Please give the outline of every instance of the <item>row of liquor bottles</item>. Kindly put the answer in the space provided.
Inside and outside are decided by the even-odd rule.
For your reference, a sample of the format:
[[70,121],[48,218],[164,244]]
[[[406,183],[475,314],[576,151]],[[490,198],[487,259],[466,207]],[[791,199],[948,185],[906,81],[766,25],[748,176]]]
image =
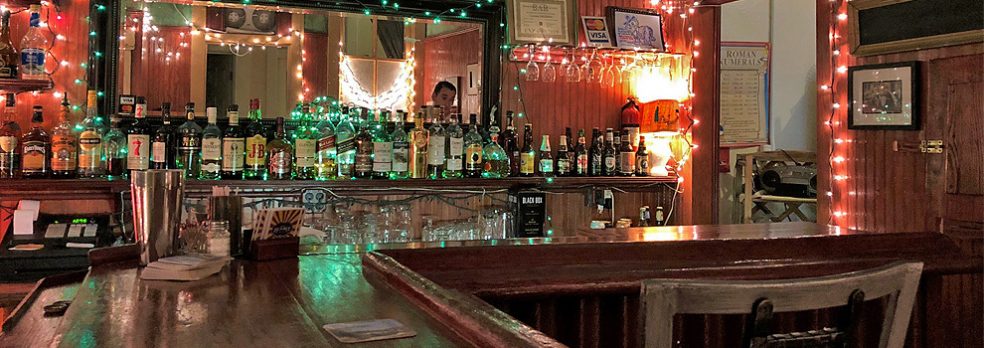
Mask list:
[[[171,126],[171,105],[165,102],[161,108],[163,125],[154,129],[146,119],[146,106],[143,98],[137,97],[132,124],[124,125],[121,118],[114,117],[110,129],[101,128],[93,107],[87,108],[87,116],[78,127],[72,127],[68,119],[67,102],[63,104],[60,122],[49,134],[42,128],[43,112],[35,106],[31,129],[22,136],[8,111],[0,132],[0,177],[55,178],[93,177],[123,177],[133,170],[184,168],[188,177],[206,180],[229,179],[263,180],[270,179],[326,180],[356,178],[396,179],[417,178],[500,178],[512,176],[649,176],[649,155],[643,138],[633,147],[628,134],[620,140],[618,131],[593,129],[590,146],[583,130],[578,131],[576,143],[569,127],[560,137],[557,152],[552,152],[549,134],[543,136],[538,151],[534,150],[532,124],[524,125],[523,144],[519,143],[512,112],[507,112],[507,127],[501,134],[498,126],[482,127],[474,114],[466,119],[453,112],[446,114],[438,107],[423,107],[415,114],[369,110],[343,106],[336,112],[313,111],[311,105],[300,106],[292,115],[298,124],[291,132],[287,131],[283,117],[278,118],[272,135],[263,122],[258,98],[250,101],[248,126],[241,127],[238,106],[232,104],[227,110],[228,127],[218,128],[216,107],[206,108],[207,124],[203,129],[196,121],[193,103],[186,106],[184,123],[178,127]],[[95,92],[90,90],[88,104],[95,106]],[[6,110],[13,110],[13,98],[9,96]],[[404,126],[405,119],[414,125],[411,129]]]

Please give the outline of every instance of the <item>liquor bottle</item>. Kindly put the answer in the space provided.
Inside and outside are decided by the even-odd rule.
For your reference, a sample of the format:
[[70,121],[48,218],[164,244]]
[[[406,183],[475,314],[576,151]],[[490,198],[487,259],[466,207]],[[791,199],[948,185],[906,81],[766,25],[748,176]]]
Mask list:
[[[567,169],[567,176],[573,176],[575,172],[575,164],[577,160],[576,155],[574,149],[576,141],[572,134],[572,130],[570,127],[566,127],[565,131],[567,152],[566,151]],[[559,161],[559,158],[554,161],[556,162]]]
[[372,112],[363,108],[364,118],[360,121],[359,131],[355,138],[356,151],[355,160],[355,172],[354,177],[362,179],[368,179],[372,178],[373,172],[373,138],[369,131],[369,123],[368,119],[372,117]]
[[448,146],[447,151],[447,166],[443,174],[443,178],[460,178],[464,176],[463,172],[464,168],[463,158],[464,154],[464,130],[459,126],[461,114],[451,114],[450,123],[447,129]]
[[549,135],[542,135],[542,138],[540,150],[539,171],[543,177],[549,177],[554,176],[554,159],[551,151],[549,139]]
[[615,176],[618,168],[617,165],[617,158],[618,158],[616,145],[614,142],[614,133],[612,129],[608,128],[605,133],[603,157],[603,162],[602,175],[607,176]]
[[21,128],[14,120],[16,116],[15,97],[14,93],[7,93],[5,101],[5,107],[0,118],[0,178],[17,178],[21,176],[21,162],[20,155],[22,150],[20,144],[21,132]]
[[22,174],[24,178],[44,178],[48,176],[50,172],[50,160],[49,156],[51,145],[51,139],[47,132],[42,128],[43,120],[42,106],[33,106],[33,113],[31,122],[32,128],[22,136]]
[[649,155],[645,145],[645,137],[640,135],[639,141],[635,155],[635,163],[636,161],[635,174],[637,176],[649,176],[650,171],[649,160]]
[[195,121],[195,103],[188,103],[186,106],[186,122],[179,127],[177,131],[178,145],[178,154],[176,162],[176,168],[185,170],[185,176],[188,178],[197,178],[201,170],[201,153],[202,129]]
[[246,156],[243,178],[249,180],[265,180],[267,177],[267,160],[266,156],[267,136],[267,131],[262,122],[262,113],[260,109],[260,103],[259,99],[251,99],[249,115],[250,123],[246,130],[246,146],[245,150]]
[[19,58],[18,53],[11,40],[9,21],[11,15],[10,11],[4,10],[2,14],[2,22],[0,22],[0,78],[17,78],[17,73],[19,62]]
[[614,174],[610,174],[616,176],[620,175],[620,172],[622,164],[620,151],[621,141],[620,130],[613,130],[613,140],[611,144],[615,149],[615,167]]
[[589,153],[586,144],[585,133],[583,129],[579,129],[577,143],[574,150],[575,157],[574,166],[574,174],[577,176],[588,176],[590,172],[590,166]]
[[276,126],[274,136],[268,143],[266,147],[268,153],[267,158],[268,167],[267,172],[270,179],[279,180],[290,180],[292,177],[292,171],[293,167],[292,162],[294,151],[286,136],[283,117],[276,118]]
[[122,119],[114,114],[110,119],[111,123],[111,127],[104,136],[101,142],[103,146],[103,152],[105,156],[105,169],[104,174],[109,180],[126,178],[127,138],[120,128]]
[[30,5],[29,9],[30,13],[29,21],[30,26],[21,41],[20,70],[21,79],[25,79],[44,80],[48,78],[45,69],[45,62],[46,50],[48,47],[48,41],[40,26],[40,5]]
[[221,176],[222,150],[222,133],[217,124],[217,107],[206,107],[207,125],[203,130],[201,134],[201,169],[198,178],[202,180],[219,180]]
[[624,176],[634,176],[636,169],[636,152],[630,144],[630,136],[628,131],[626,131],[621,138],[621,144],[619,150],[619,175]]
[[604,155],[605,149],[604,140],[604,136],[597,127],[592,129],[592,143],[589,151],[590,153],[589,176],[604,176]]
[[353,114],[356,113],[355,108],[343,109],[342,119],[335,130],[337,138],[337,157],[336,161],[338,170],[338,179],[351,179],[354,175],[354,169],[356,152],[355,139],[357,133],[353,124],[354,120]]
[[405,112],[402,110],[398,110],[394,129],[390,136],[392,143],[393,150],[392,157],[392,169],[390,175],[390,179],[397,180],[409,178],[410,146],[409,138],[404,128]]
[[510,176],[520,176],[520,148],[518,142],[518,138],[514,124],[513,111],[507,111],[506,115],[507,119],[507,126],[499,138],[501,146],[507,153],[509,155],[510,163]]
[[105,145],[101,143],[104,136],[98,116],[97,105],[97,94],[95,90],[89,90],[87,93],[86,116],[82,122],[82,131],[79,136],[78,173],[79,177],[93,178],[105,175],[107,165],[104,161],[111,159],[111,154],[103,154]]
[[494,179],[507,177],[511,175],[510,157],[500,144],[498,138],[499,128],[494,125],[489,129],[490,137],[490,141],[486,143],[482,154],[484,166],[484,170],[482,174],[482,178],[490,178]]
[[484,170],[483,159],[483,139],[478,130],[478,125],[476,124],[477,114],[470,114],[470,131],[464,136],[465,158],[465,176],[471,178],[481,178]]
[[424,116],[418,113],[414,119],[415,123],[415,127],[410,132],[410,158],[409,170],[411,178],[418,179],[427,178],[428,154],[428,132],[424,127]]
[[570,154],[574,153],[568,150],[568,135],[561,135],[560,137],[556,159],[556,175],[562,177],[571,176],[573,166]]
[[299,180],[311,180],[315,179],[317,175],[316,162],[316,152],[317,142],[320,137],[316,129],[311,123],[311,112],[309,104],[305,104],[302,108],[301,114],[299,115],[300,121],[292,136],[294,144],[294,177]]
[[69,106],[67,96],[65,96],[60,107],[59,116],[59,123],[52,129],[51,140],[51,178],[64,179],[76,177],[77,169],[78,140],[72,132],[73,127],[70,118]]
[[[146,102],[144,97],[137,97],[134,109],[134,122],[127,131],[127,167],[128,171],[149,169],[150,164],[151,152],[150,126],[146,120]],[[159,168],[155,167],[155,169],[165,169]],[[162,131],[159,129],[158,134]]]
[[535,175],[536,168],[536,164],[535,160],[536,154],[532,146],[533,141],[532,126],[530,123],[524,124],[524,143],[519,155],[520,163],[520,176],[527,177],[531,177]]
[[388,110],[379,112],[377,121],[373,123],[370,129],[370,135],[372,136],[373,152],[373,177],[377,179],[388,179],[393,169],[393,143],[390,138],[390,134],[386,126],[387,123],[390,118],[390,113]]
[[[161,108],[161,116],[163,125],[155,130],[151,145],[150,167],[154,169],[172,169],[176,168],[176,158],[177,146],[176,131],[171,122],[171,106],[170,102],[163,102]],[[137,97],[140,102],[136,106],[141,110],[140,113],[144,113],[145,104],[143,104],[143,97]],[[127,165],[133,168],[133,164],[129,162],[133,155],[129,152]],[[149,135],[149,126],[144,123],[143,124]]]
[[319,122],[316,127],[319,135],[316,146],[316,178],[319,180],[332,180],[336,178],[338,174],[338,170],[336,164],[337,155],[335,126],[333,118],[339,117],[336,112],[328,112]]
[[228,126],[225,131],[221,140],[222,146],[222,165],[221,173],[222,179],[229,180],[241,180],[243,177],[243,173],[245,158],[245,132],[239,124],[239,116],[238,105],[232,103],[227,110]]
[[446,166],[447,152],[447,134],[439,119],[440,111],[440,107],[431,108],[432,112],[429,118],[432,126],[428,129],[429,136],[428,145],[428,177],[431,179],[440,179]]

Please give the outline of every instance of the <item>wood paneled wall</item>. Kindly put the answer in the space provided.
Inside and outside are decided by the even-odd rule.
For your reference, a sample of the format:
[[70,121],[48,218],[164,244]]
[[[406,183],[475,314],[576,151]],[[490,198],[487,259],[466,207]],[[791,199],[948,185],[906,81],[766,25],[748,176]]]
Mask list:
[[[161,26],[154,36],[163,38],[164,45],[163,52],[157,52],[153,44],[141,37],[146,34],[141,31],[137,33],[135,49],[131,53],[133,57],[131,88],[132,94],[138,96],[145,96],[149,110],[158,110],[163,102],[170,102],[172,106],[172,115],[178,115],[183,114],[184,106],[191,101],[191,66],[192,59],[189,48],[177,46],[185,36],[190,35],[190,27]],[[167,51],[181,52],[181,57],[168,59],[166,55]],[[204,106],[198,105],[197,109],[204,109]]]
[[302,68],[304,73],[303,91],[308,99],[312,99],[316,97],[329,95],[329,77],[328,73],[329,67],[328,57],[337,59],[337,55],[329,56],[329,36],[326,34],[309,32],[304,34],[303,43],[303,64]]
[[[483,39],[480,30],[473,30],[462,33],[454,34],[432,38],[423,39],[416,51],[422,62],[421,73],[422,80],[417,80],[416,97],[417,106],[430,103],[433,90],[438,82],[446,80],[456,85],[461,102],[460,106],[462,114],[466,117],[471,113],[481,114],[481,95],[475,95],[471,96],[467,95],[467,66],[471,64],[481,64],[483,44]],[[453,78],[461,77],[460,83]]]

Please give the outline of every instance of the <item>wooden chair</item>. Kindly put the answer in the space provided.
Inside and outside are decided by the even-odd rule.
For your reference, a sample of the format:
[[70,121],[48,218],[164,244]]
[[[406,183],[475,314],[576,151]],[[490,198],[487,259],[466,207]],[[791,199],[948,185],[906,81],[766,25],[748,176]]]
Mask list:
[[[762,319],[769,319],[772,312],[793,312],[851,305],[852,309],[859,310],[862,299],[877,299],[887,296],[887,303],[878,347],[903,347],[923,264],[897,262],[882,267],[822,277],[758,281],[682,279],[650,279],[643,282],[641,297],[645,348],[673,348],[673,320],[675,314],[748,314],[754,323]],[[851,328],[841,327],[787,335],[761,335],[761,325],[751,324],[757,328],[746,328],[744,347],[780,347],[784,341],[795,340],[808,336],[823,336],[827,339],[844,339],[844,335],[851,335]]]

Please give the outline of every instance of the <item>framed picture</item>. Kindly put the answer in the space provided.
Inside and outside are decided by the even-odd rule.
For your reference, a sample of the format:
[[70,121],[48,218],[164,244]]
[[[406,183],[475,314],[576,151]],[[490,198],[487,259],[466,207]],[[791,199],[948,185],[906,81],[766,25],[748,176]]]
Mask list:
[[[848,36],[852,55],[863,56],[911,51],[980,42],[984,42],[984,8],[979,0],[855,0],[848,3]],[[895,25],[899,23],[913,23],[917,25]]]
[[607,7],[607,11],[608,21],[611,26],[611,34],[615,47],[630,49],[651,49],[661,52],[665,52],[665,47],[662,26],[662,17],[657,13],[644,10],[615,7]]
[[913,130],[918,130],[920,126],[918,111],[918,95],[919,91],[918,74],[918,62],[907,62],[860,66],[850,67],[848,71],[848,95],[850,108],[848,118],[848,129]]
[[578,41],[576,27],[577,9],[575,0],[507,0],[507,13],[510,39],[513,44],[544,43],[549,43],[557,45],[576,45]]
[[602,47],[604,48],[611,47],[611,43],[608,25],[606,18],[600,17],[582,16],[582,25],[588,46],[595,47]]

